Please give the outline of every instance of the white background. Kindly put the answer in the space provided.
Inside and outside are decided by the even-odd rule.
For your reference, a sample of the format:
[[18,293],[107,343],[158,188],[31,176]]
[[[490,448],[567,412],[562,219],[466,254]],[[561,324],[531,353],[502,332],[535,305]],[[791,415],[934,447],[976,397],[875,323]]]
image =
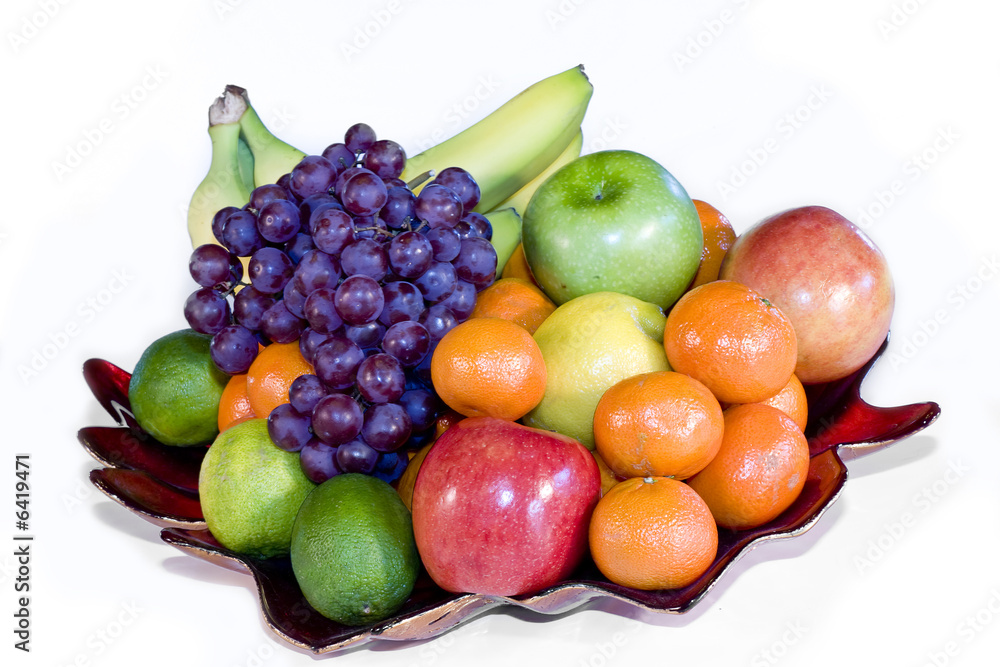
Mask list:
[[[415,153],[437,132],[450,136],[535,81],[582,62],[596,89],[583,127],[586,151],[629,147],[662,162],[694,196],[715,204],[742,231],[761,217],[795,205],[824,204],[863,224],[891,263],[898,295],[891,346],[866,383],[866,399],[881,406],[936,400],[944,414],[930,429],[874,456],[853,461],[844,494],[813,530],[793,541],[764,545],[742,560],[696,608],[682,617],[635,613],[624,607],[589,608],[553,618],[507,613],[488,615],[423,645],[356,650],[329,658],[340,664],[448,665],[491,664],[626,665],[642,662],[741,665],[985,665],[1000,652],[1000,513],[996,331],[1000,234],[996,211],[1000,51],[995,42],[1000,6],[986,0],[843,0],[714,0],[705,3],[556,0],[478,4],[441,0],[300,1],[206,0],[159,3],[7,0],[0,20],[3,133],[0,218],[0,383],[3,429],[0,474],[0,633],[4,664],[279,666],[310,663],[311,657],[277,640],[261,622],[250,578],[198,561],[160,542],[157,529],[110,501],[86,482],[94,463],[75,441],[78,427],[111,423],[87,391],[80,372],[84,359],[102,356],[130,370],[149,341],[185,325],[180,308],[190,290],[184,207],[209,164],[206,109],[227,83],[245,86],[264,120],[292,145],[317,153],[361,119]],[[14,645],[14,453],[31,453],[33,558],[31,572],[32,652],[24,656]],[[85,155],[68,171],[57,168],[74,151]]]

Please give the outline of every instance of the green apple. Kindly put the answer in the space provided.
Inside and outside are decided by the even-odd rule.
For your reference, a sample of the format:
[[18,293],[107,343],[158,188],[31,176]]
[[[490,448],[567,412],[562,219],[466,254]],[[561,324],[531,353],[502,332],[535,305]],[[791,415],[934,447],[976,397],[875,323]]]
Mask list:
[[523,216],[522,239],[525,256],[537,282],[557,305],[584,294],[602,291],[623,293],[668,309],[683,293],[699,269],[703,240],[697,209],[682,186],[664,167],[645,155],[631,151],[615,150],[585,154],[561,168],[545,181],[532,197]]
[[545,362],[547,379],[543,400],[522,419],[525,425],[558,432],[576,439],[590,450],[594,450],[593,421],[596,407],[604,391],[621,380],[642,373],[670,370],[663,343],[665,315],[659,306],[623,294],[611,292],[596,292],[575,298],[561,305],[539,326],[534,335]]

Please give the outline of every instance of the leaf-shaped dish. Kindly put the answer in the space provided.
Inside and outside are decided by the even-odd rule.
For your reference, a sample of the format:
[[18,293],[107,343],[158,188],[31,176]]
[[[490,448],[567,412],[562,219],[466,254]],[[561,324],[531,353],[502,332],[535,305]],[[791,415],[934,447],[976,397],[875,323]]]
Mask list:
[[142,432],[128,411],[127,388],[130,374],[108,362],[92,358],[84,364],[85,379],[100,403],[120,425],[116,427],[90,427],[79,430],[79,442],[105,467],[91,472],[91,481],[109,497],[161,528],[161,539],[187,553],[219,565],[251,574],[256,582],[263,619],[276,634],[292,644],[320,654],[377,640],[415,640],[431,638],[498,606],[515,606],[546,614],[563,612],[598,598],[611,598],[653,612],[684,613],[699,602],[739,558],[764,541],[796,537],[811,528],[838,497],[848,476],[839,450],[850,450],[853,456],[874,452],[922,430],[938,417],[941,408],[932,402],[889,408],[871,406],[860,397],[861,385],[871,367],[886,348],[887,340],[868,364],[853,375],[836,382],[808,387],[810,418],[806,431],[812,457],[805,487],[795,503],[774,521],[755,529],[737,532],[720,529],[718,555],[710,568],[698,580],[681,590],[639,591],[610,583],[589,560],[581,564],[570,579],[538,593],[514,598],[449,593],[437,587],[424,572],[410,598],[396,615],[379,623],[359,628],[342,626],[321,616],[305,601],[294,578],[288,558],[252,559],[222,548],[205,526],[197,496],[197,474],[205,449],[166,447]]

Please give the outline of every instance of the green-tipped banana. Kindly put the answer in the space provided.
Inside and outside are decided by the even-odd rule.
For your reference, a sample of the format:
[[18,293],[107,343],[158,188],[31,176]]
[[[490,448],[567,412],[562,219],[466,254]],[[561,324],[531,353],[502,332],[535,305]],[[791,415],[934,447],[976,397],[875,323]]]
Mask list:
[[521,240],[521,215],[513,208],[499,208],[485,214],[492,226],[492,236],[491,241],[497,254],[497,266],[496,275],[499,277],[507,262]]
[[240,172],[239,144],[240,132],[239,118],[243,110],[238,107],[234,108],[224,94],[210,107],[208,132],[212,142],[212,156],[209,171],[193,193],[188,210],[188,231],[194,248],[207,243],[218,243],[212,232],[212,221],[217,211],[228,206],[243,207],[249,199],[249,190],[245,184]]
[[535,178],[560,156],[577,134],[593,92],[593,87],[584,73],[582,66],[578,66],[535,83],[482,120],[448,140],[408,159],[401,178],[408,182],[426,171],[438,172],[447,167],[456,166],[467,170],[476,179],[481,191],[481,199],[475,210],[483,212],[492,210]]
[[239,120],[242,138],[248,146],[253,156],[254,182],[257,186],[274,183],[283,175],[289,172],[305,156],[304,152],[278,138],[268,130],[251,104],[245,89],[234,86],[227,86],[226,92],[239,97],[245,106],[245,110]]
[[254,180],[254,161],[253,154],[248,145],[241,136],[238,143],[238,160],[240,175],[244,185],[248,191],[252,191],[255,187]]
[[582,132],[578,132],[563,152],[542,172],[513,195],[499,205],[497,209],[511,207],[516,209],[518,213],[523,214],[532,196],[539,186],[550,176],[563,166],[580,156],[582,150],[583,140]]

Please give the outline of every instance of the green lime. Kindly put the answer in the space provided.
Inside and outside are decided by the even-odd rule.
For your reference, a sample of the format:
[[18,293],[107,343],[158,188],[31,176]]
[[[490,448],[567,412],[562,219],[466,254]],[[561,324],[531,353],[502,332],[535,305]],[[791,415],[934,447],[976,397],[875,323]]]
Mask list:
[[209,348],[212,337],[187,329],[165,335],[151,343],[142,354],[131,377],[128,394],[133,414],[141,427],[160,442],[168,445],[187,446],[209,443],[218,433],[218,409],[219,401],[229,377],[217,368],[211,358]]
[[302,470],[298,454],[283,450],[273,444],[268,432],[266,419],[254,418],[239,423],[223,431],[208,449],[200,470],[199,491],[202,510],[210,532],[223,546],[238,553],[265,558],[288,554],[295,517],[303,501],[315,487]]
[[293,529],[290,555],[293,572],[307,601],[322,615],[344,625],[366,625],[389,617],[403,605],[413,590],[421,565],[414,538],[410,512],[389,484],[377,478],[355,473],[336,475],[316,487],[302,504]]

